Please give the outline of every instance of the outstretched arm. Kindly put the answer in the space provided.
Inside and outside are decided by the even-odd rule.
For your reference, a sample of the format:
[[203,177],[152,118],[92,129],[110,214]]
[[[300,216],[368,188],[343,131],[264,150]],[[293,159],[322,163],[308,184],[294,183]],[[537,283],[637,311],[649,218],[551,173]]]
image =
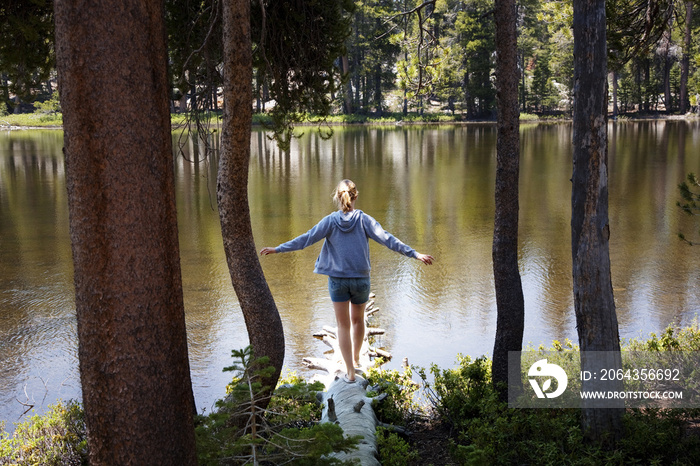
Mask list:
[[278,253],[289,252],[303,249],[311,245],[324,238],[328,232],[331,224],[330,219],[330,214],[321,220],[320,222],[307,232],[285,243],[281,244],[276,247],[265,247],[260,252],[261,255],[266,255]]
[[365,231],[368,236],[377,242],[396,252],[398,252],[409,257],[413,257],[428,265],[431,265],[434,259],[431,255],[421,254],[402,242],[386,231],[383,228],[376,220],[367,214],[364,214],[368,221],[365,225]]

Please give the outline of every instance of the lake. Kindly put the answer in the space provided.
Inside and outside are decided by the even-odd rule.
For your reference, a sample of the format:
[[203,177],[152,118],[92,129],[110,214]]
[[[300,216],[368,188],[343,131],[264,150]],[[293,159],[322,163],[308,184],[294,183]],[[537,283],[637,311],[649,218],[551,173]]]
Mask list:
[[[496,129],[494,124],[470,124],[461,126],[402,126],[336,128],[331,139],[324,139],[312,128],[303,128],[303,137],[294,140],[290,152],[281,152],[261,130],[253,130],[249,188],[250,206],[257,247],[275,246],[304,232],[332,210],[331,191],[342,178],[354,179],[360,192],[356,207],[375,217],[385,229],[421,252],[432,254],[437,262],[429,267],[371,243],[372,285],[379,311],[372,324],[388,331],[375,342],[395,356],[386,367],[398,369],[403,358],[416,365],[452,367],[458,353],[475,356],[492,354],[496,317],[491,258],[493,224]],[[60,130],[0,131],[0,419],[15,423],[30,405],[39,413],[56,399],[80,398],[72,266],[62,146],[64,137]],[[700,173],[700,121],[643,121],[609,123],[610,212],[612,277],[621,336],[628,339],[662,331],[669,325],[692,325],[700,309],[698,250],[680,242],[676,233],[697,234],[700,223],[680,212],[678,186],[688,172]],[[222,395],[231,375],[221,370],[231,363],[230,350],[247,346],[247,334],[226,266],[216,208],[216,161],[193,163],[202,147],[174,133],[175,145],[183,145],[175,164],[183,283],[193,384],[198,410],[209,410]],[[577,342],[571,283],[570,208],[572,159],[570,123],[521,126],[520,261],[526,309],[524,342],[535,346],[568,339]],[[284,324],[287,348],[285,369],[310,377],[300,362],[304,356],[322,356],[327,347],[311,335],[334,320],[325,277],[312,273],[320,243],[303,251],[260,258]]]

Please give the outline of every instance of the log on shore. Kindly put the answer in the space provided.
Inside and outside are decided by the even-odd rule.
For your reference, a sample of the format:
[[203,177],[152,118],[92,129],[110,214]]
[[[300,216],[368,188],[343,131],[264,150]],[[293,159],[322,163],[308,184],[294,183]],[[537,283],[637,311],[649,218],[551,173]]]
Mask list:
[[323,411],[322,422],[335,422],[343,429],[344,436],[358,436],[362,437],[356,450],[345,453],[334,453],[334,457],[344,461],[349,460],[359,460],[362,466],[379,466],[376,432],[379,423],[372,407],[373,399],[366,396],[367,381],[357,375],[355,383],[346,383],[342,377],[335,380],[328,389],[320,394],[324,406]]

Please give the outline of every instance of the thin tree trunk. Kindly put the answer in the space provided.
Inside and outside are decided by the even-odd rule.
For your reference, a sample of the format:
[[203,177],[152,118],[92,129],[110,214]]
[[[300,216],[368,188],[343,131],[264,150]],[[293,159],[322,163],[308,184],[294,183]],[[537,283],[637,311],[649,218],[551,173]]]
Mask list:
[[341,58],[341,62],[342,72],[346,81],[344,93],[344,114],[353,114],[353,109],[352,82],[350,73],[348,56],[344,54]]
[[613,88],[613,93],[612,91],[613,101],[613,119],[617,119],[619,114],[618,101],[618,91],[619,87],[618,82],[618,74],[616,70],[611,73]]
[[673,109],[673,105],[671,91],[670,74],[671,72],[672,60],[670,56],[671,34],[669,29],[664,35],[664,39],[665,45],[664,49],[663,62],[664,95],[665,113],[671,113]]
[[251,226],[248,198],[248,178],[252,116],[252,54],[250,32],[250,0],[236,0],[223,3],[224,49],[223,77],[224,81],[224,107],[221,149],[217,182],[217,197],[225,251],[231,279],[239,301],[255,356],[260,357],[267,356],[277,372],[266,381],[272,391],[280,374],[284,358],[285,346],[281,320],[258,259]]
[[683,53],[681,63],[680,101],[679,104],[680,113],[684,114],[689,110],[688,85],[690,55],[692,32],[691,26],[693,9],[693,2],[690,0],[686,0],[685,4],[686,10],[685,20],[684,41]]
[[[195,413],[188,359],[177,228],[168,96],[167,63],[163,3],[140,0],[108,0],[86,3],[73,0],[55,0],[57,64],[64,120],[66,171],[75,285],[81,383],[88,434],[90,465],[176,465],[196,463],[193,417]],[[122,105],[114,105],[114,96],[120,96]]]
[[[497,325],[492,367],[493,381],[499,390],[502,399],[507,399],[507,392],[498,383],[508,384],[508,351],[521,351],[524,326],[524,301],[518,263],[518,224],[519,202],[518,190],[519,176],[519,124],[518,91],[519,77],[517,65],[516,13],[514,0],[496,0],[495,8],[497,57],[496,68],[498,114],[497,131],[497,166],[495,188],[495,218],[492,255],[497,306]],[[520,367],[510,367],[513,372],[520,374]]]
[[378,64],[375,69],[374,78],[374,85],[375,89],[374,96],[376,111],[379,116],[383,116],[382,88],[381,90],[381,68]]
[[[582,370],[591,370],[589,352],[597,351],[618,352],[614,364],[620,365],[618,328],[611,279],[609,251],[607,146],[607,64],[605,0],[574,0],[574,89],[572,219],[571,225],[572,243],[574,303],[581,354]],[[582,409],[582,423],[584,434],[589,440],[597,442],[605,440],[613,443],[622,436],[622,408],[597,409],[584,402]],[[597,381],[582,381],[582,390],[595,389]]]

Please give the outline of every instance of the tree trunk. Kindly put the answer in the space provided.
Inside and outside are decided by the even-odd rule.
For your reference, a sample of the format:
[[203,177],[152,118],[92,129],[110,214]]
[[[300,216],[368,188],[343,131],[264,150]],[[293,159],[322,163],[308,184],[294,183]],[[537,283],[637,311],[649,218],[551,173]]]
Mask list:
[[375,86],[374,96],[376,112],[380,117],[383,116],[383,99],[382,95],[381,82],[381,66],[377,65],[375,69],[374,78],[374,88]]
[[352,87],[351,82],[352,82],[350,73],[348,56],[344,54],[341,58],[341,62],[342,72],[346,81],[344,92],[344,114],[353,114],[353,102]]
[[270,386],[270,393],[274,389],[283,365],[285,346],[281,320],[258,259],[251,226],[248,198],[248,178],[252,116],[252,51],[250,33],[250,0],[236,0],[223,3],[224,48],[223,67],[224,108],[221,149],[217,182],[217,198],[225,252],[232,283],[239,301],[255,356],[260,357],[268,356],[276,372],[265,384]]
[[618,101],[618,92],[619,88],[618,81],[618,74],[616,70],[611,73],[613,88],[612,97],[613,95],[613,119],[617,119],[619,114]]
[[[519,169],[519,124],[518,91],[519,77],[517,64],[516,17],[515,0],[496,0],[495,7],[497,59],[496,68],[498,115],[497,130],[497,166],[495,188],[495,216],[492,254],[497,307],[497,325],[492,367],[493,379],[502,399],[507,399],[507,390],[498,384],[508,382],[508,351],[521,351],[524,326],[524,301],[518,263],[518,220],[519,204],[518,191]],[[519,367],[510,370],[519,372]]]
[[685,5],[686,9],[684,37],[684,44],[681,65],[680,99],[679,105],[680,113],[685,114],[689,108],[689,101],[687,89],[688,85],[690,54],[692,34],[691,21],[692,23],[693,2],[690,0],[686,0]]
[[671,34],[669,29],[664,35],[664,39],[665,44],[663,56],[663,80],[665,113],[671,113],[673,109],[673,105],[671,91],[671,85],[670,78],[672,62],[672,58],[670,56]]
[[[619,335],[611,279],[609,249],[607,147],[607,62],[605,0],[574,0],[574,93],[572,218],[571,222],[574,302],[583,370],[590,370],[586,352],[597,351],[617,352],[617,364],[619,364]],[[622,436],[622,409],[596,409],[584,404],[582,408],[582,425],[587,439],[598,442],[604,439],[614,442]],[[592,388],[588,381],[583,381],[582,390]]]
[[[173,159],[171,141],[163,3],[140,0],[109,0],[87,3],[70,0],[55,1],[57,63],[64,120],[66,172],[74,268],[81,382],[88,434],[90,464],[175,465],[196,463],[193,417],[195,413],[188,359],[175,204]],[[115,105],[115,96],[120,96],[122,105]]]

